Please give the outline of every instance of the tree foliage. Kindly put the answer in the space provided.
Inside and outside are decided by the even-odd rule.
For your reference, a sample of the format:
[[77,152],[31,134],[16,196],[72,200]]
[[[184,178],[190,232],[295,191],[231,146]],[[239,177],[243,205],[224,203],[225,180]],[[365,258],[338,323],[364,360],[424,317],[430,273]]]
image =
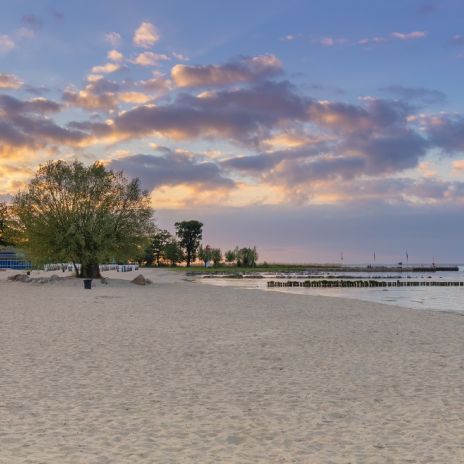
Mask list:
[[185,255],[186,263],[187,267],[190,267],[191,262],[196,259],[196,253],[200,244],[202,237],[202,229],[203,225],[201,222],[194,220],[188,220],[190,221],[175,222],[176,234],[179,239],[179,243],[183,250]]
[[184,260],[184,257],[182,249],[179,244],[175,239],[171,239],[164,247],[164,258],[170,262],[172,266],[176,266],[176,265]]
[[254,248],[249,247],[245,247],[240,249],[236,248],[235,252],[237,264],[237,266],[251,267],[255,267],[258,257],[256,246],[252,247]]
[[207,244],[204,248],[201,244],[198,250],[198,258],[204,262],[204,266],[206,267],[208,263],[208,262],[212,260],[212,248],[208,245]]
[[156,229],[155,233],[152,239],[152,244],[151,244],[155,261],[157,266],[159,266],[161,258],[165,258],[165,249],[167,244],[171,242],[173,238],[171,234],[167,230],[161,229]]
[[222,253],[220,249],[221,248],[212,248],[211,251],[211,258],[215,266],[218,266],[222,260]]
[[224,255],[225,259],[225,260],[228,264],[232,264],[236,259],[236,254],[234,250],[227,250]]
[[8,206],[4,203],[0,203],[0,246],[6,246],[11,244],[9,239],[8,236],[8,223],[9,213]]
[[109,259],[126,260],[139,255],[146,245],[153,232],[152,215],[148,193],[141,190],[138,178],[130,181],[121,173],[108,170],[99,161],[87,167],[81,162],[51,161],[39,168],[26,190],[17,194],[12,207],[15,231],[20,246],[26,250],[33,260],[40,262],[59,262],[68,261],[81,264],[79,277],[99,277],[99,263]]

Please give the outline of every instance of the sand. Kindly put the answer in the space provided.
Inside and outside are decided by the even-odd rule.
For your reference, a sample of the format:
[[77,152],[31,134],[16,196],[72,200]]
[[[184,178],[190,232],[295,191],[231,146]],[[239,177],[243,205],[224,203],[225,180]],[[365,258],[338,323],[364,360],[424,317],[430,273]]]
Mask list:
[[10,272],[0,272],[0,464],[151,463],[464,463],[464,317],[457,314],[403,309],[360,301],[216,287],[185,281],[180,273],[148,270],[143,273],[155,283],[139,287],[121,279],[135,278],[136,273],[108,273],[109,285],[96,283],[91,291],[83,289],[81,282],[68,278],[48,285],[5,281]]

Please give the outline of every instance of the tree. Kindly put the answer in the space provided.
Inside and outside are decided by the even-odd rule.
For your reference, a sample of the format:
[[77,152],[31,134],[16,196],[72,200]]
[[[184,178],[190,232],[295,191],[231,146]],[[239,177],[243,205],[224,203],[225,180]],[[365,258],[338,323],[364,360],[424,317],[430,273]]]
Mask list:
[[171,266],[176,266],[180,262],[184,261],[184,256],[181,248],[178,242],[173,238],[170,242],[165,245],[164,252],[164,256],[167,260],[171,262]]
[[9,214],[8,207],[5,203],[0,203],[0,246],[6,246],[10,244],[10,243],[7,237],[7,231]]
[[207,244],[204,248],[201,244],[198,251],[198,255],[199,259],[203,261],[205,267],[207,266],[208,262],[212,260],[212,248],[208,245]]
[[256,247],[251,248],[249,247],[245,247],[236,251],[237,261],[237,266],[251,267],[255,267],[258,257],[258,255]]
[[201,241],[202,237],[202,229],[203,225],[201,222],[194,220],[189,221],[175,222],[176,234],[179,239],[179,243],[185,254],[186,263],[187,267],[190,267],[191,262],[196,259],[196,253]]
[[19,245],[27,251],[33,260],[40,262],[73,262],[77,273],[77,262],[81,265],[78,276],[90,278],[100,277],[99,264],[107,260],[114,259],[121,261],[140,255],[153,232],[152,213],[148,192],[142,191],[138,178],[130,181],[121,173],[108,170],[98,161],[88,167],[80,162],[51,161],[40,167],[26,189],[15,196],[12,208],[15,232],[18,237]]
[[226,261],[228,264],[232,264],[236,259],[236,254],[234,250],[229,250],[227,251],[226,251],[224,256]]
[[211,249],[211,258],[215,266],[218,266],[220,263],[222,259],[222,253],[220,249],[218,248],[215,248]]
[[164,256],[165,248],[168,243],[172,241],[173,237],[167,230],[161,229],[157,229],[153,237],[152,243],[152,247],[155,261],[157,266],[160,266],[160,259]]

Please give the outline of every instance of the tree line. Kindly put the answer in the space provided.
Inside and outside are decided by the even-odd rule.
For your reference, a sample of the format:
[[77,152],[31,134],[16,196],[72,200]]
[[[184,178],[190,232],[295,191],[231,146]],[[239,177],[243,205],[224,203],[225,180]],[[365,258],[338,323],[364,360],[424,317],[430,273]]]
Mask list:
[[[25,251],[30,259],[37,264],[56,262],[72,262],[79,277],[100,277],[99,264],[114,261],[119,262],[138,261],[148,265],[167,263],[174,265],[185,261],[188,267],[198,258],[206,264],[211,262],[217,265],[224,259],[221,250],[201,244],[203,224],[196,220],[175,222],[175,236],[155,225],[148,191],[142,190],[139,179],[128,180],[122,173],[109,170],[99,161],[87,166],[78,161],[66,162],[61,160],[48,162],[40,166],[32,179],[25,189],[16,194],[11,205],[0,203],[0,246],[12,245]],[[258,256],[256,248],[237,248],[225,252],[224,258],[227,263],[242,266],[255,266]]]
[[258,259],[258,253],[256,247],[235,248],[227,251],[223,254],[220,248],[215,248],[201,243],[202,238],[203,226],[201,222],[195,220],[175,222],[176,233],[173,235],[168,231],[164,229],[157,229],[154,234],[150,243],[145,249],[143,254],[138,258],[139,264],[144,264],[148,266],[161,266],[167,264],[174,266],[185,261],[188,268],[196,259],[202,261],[205,268],[209,263],[217,267],[223,262],[229,265],[234,265],[248,267],[255,267]]

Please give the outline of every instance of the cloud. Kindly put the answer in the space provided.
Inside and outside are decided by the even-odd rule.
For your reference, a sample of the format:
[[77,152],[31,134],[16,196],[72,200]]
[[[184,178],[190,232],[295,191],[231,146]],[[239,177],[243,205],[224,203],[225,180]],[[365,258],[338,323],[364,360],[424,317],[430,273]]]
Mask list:
[[317,40],[317,44],[318,43],[324,46],[331,47],[337,45],[341,45],[345,44],[349,41],[348,40],[344,38],[339,38],[327,36]]
[[458,115],[454,116],[443,115],[442,116],[426,118],[425,121],[427,133],[432,145],[436,146],[449,153],[455,153],[464,151],[464,117]]
[[5,53],[13,49],[16,45],[14,41],[9,36],[5,35],[0,35],[0,53]]
[[108,73],[112,73],[117,71],[121,69],[120,65],[113,63],[106,63],[106,64],[92,67],[92,72],[95,73],[104,73],[102,74]]
[[387,38],[380,36],[373,36],[375,37],[368,38],[364,38],[357,41],[357,44],[362,46],[367,45],[373,45],[382,44],[388,41]]
[[171,81],[163,76],[158,76],[160,77],[155,77],[150,79],[138,81],[135,85],[142,88],[147,92],[154,96],[160,96],[166,94],[171,88]]
[[122,53],[116,50],[110,50],[107,55],[107,58],[111,61],[115,62],[119,62],[123,61],[124,57]]
[[252,156],[247,156],[225,160],[223,165],[261,178],[269,182],[288,186],[322,180],[349,179],[359,176],[376,176],[395,173],[416,167],[426,154],[430,145],[428,140],[418,133],[406,127],[406,116],[408,107],[399,103],[377,100],[368,100],[362,107],[338,103],[323,103],[310,101],[308,107],[308,120],[320,126],[327,127],[339,136],[318,139],[316,138],[305,145],[301,145],[283,150],[272,151]]
[[117,94],[120,90],[120,85],[114,81],[110,81],[102,77],[99,77],[88,82],[84,89],[80,90],[73,87],[68,87],[63,93],[63,101],[69,104],[89,110],[109,110],[115,108],[118,102]]
[[121,36],[119,33],[115,32],[110,32],[105,34],[105,41],[114,47],[120,45],[121,41]]
[[293,34],[288,34],[285,36],[281,37],[280,41],[287,41],[285,42],[293,41],[297,39],[297,36]]
[[135,32],[133,38],[133,42],[135,46],[145,48],[150,48],[159,40],[160,36],[155,27],[152,23],[148,22],[142,22]]
[[27,14],[22,16],[21,20],[21,24],[25,27],[35,32],[41,29],[43,25],[43,23],[42,19],[35,15],[31,14]]
[[393,38],[405,41],[406,40],[413,40],[420,39],[426,37],[427,33],[428,32],[422,31],[414,31],[409,33],[393,32],[391,35]]
[[449,41],[450,44],[456,46],[464,46],[464,36],[460,35],[461,34],[457,34],[453,36]]
[[462,160],[457,160],[453,161],[453,165],[452,163],[454,169],[460,171],[464,171],[464,160],[460,159]]
[[438,5],[437,5],[433,2],[426,2],[418,7],[417,10],[417,14],[420,16],[428,16],[433,14],[437,12],[438,10]]
[[54,9],[52,9],[50,13],[53,18],[57,21],[63,21],[65,16],[64,17],[64,13],[58,10]]
[[23,82],[16,76],[12,74],[0,73],[0,89],[16,89],[20,88],[23,84]]
[[4,116],[10,115],[17,115],[21,113],[31,113],[42,114],[56,113],[61,110],[61,105],[53,101],[42,98],[37,98],[25,101],[6,95],[0,95],[0,109],[4,111]]
[[178,140],[201,137],[206,138],[210,137],[230,139],[240,143],[257,144],[263,134],[280,122],[295,120],[305,120],[307,116],[307,100],[295,94],[291,85],[287,83],[262,82],[248,89],[239,89],[229,90],[203,96],[179,95],[174,102],[161,106],[143,106],[130,110],[115,117],[112,125],[107,127],[107,132],[114,132],[130,138],[154,134],[158,134]]
[[4,156],[9,157],[13,156],[22,149],[28,149],[28,157],[32,156],[34,150],[46,148],[54,149],[63,144],[69,144],[75,146],[82,142],[86,136],[84,133],[74,130],[70,130],[59,126],[47,116],[61,111],[61,104],[41,98],[29,100],[22,100],[6,95],[0,95],[0,153]]
[[164,61],[169,61],[170,59],[167,55],[163,54],[159,54],[152,52],[147,51],[147,52],[140,53],[135,59],[134,62],[135,63],[142,66],[155,66],[159,64],[159,62]]
[[164,147],[158,147],[158,155],[148,155],[142,154],[119,158],[110,162],[108,167],[115,170],[122,170],[130,177],[140,177],[143,187],[151,191],[161,186],[184,184],[191,184],[209,189],[221,188],[230,189],[235,185],[233,181],[227,178],[222,175],[218,166],[214,162],[200,160],[195,154],[174,151]]
[[62,97],[63,101],[69,105],[79,107],[88,110],[99,110],[108,111],[117,109],[119,103],[131,103],[142,104],[160,97],[168,92],[170,88],[170,82],[162,76],[146,80],[135,81],[129,80],[118,82],[113,80],[109,80],[100,75],[90,75],[84,88],[79,90],[76,87],[70,86],[64,90]]
[[141,104],[147,103],[148,101],[152,100],[152,96],[150,95],[145,94],[142,92],[137,92],[131,91],[133,92],[119,92],[117,95],[118,102],[128,103]]
[[171,73],[173,80],[177,87],[185,88],[190,87],[217,86],[224,86],[229,84],[245,82],[251,82],[268,77],[274,76],[282,72],[282,64],[276,56],[271,54],[250,57],[242,57],[233,61],[220,65],[189,66],[185,65],[178,65],[174,66]]
[[385,87],[380,90],[402,100],[409,101],[418,101],[425,104],[441,104],[445,103],[446,99],[446,95],[442,92],[437,90],[432,90],[420,87],[414,88],[410,87],[406,87],[399,85],[390,85],[392,86]]
[[190,58],[187,56],[183,54],[179,53],[173,52],[172,55],[174,58],[180,61],[190,61]]

